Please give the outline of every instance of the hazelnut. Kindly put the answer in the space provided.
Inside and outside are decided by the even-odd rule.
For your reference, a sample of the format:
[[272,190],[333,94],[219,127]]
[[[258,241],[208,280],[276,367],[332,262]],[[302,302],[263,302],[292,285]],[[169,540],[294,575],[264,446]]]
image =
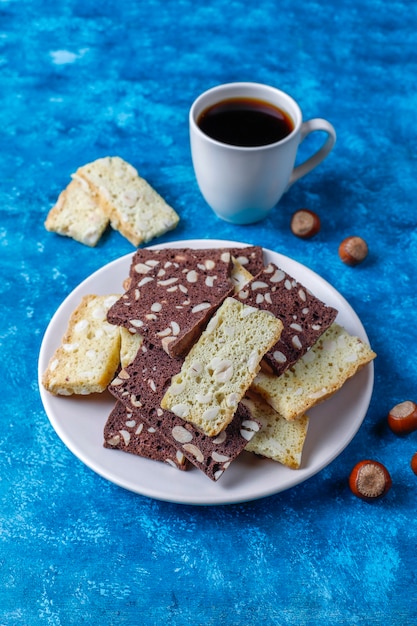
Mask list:
[[417,430],[417,405],[412,401],[405,401],[398,404],[391,409],[388,415],[388,425],[393,432],[398,435],[406,435]]
[[412,458],[410,463],[412,471],[417,475],[417,453],[415,453]]
[[318,233],[321,225],[319,216],[311,210],[305,209],[300,209],[293,214],[290,225],[292,233],[296,236],[303,239],[307,239],[312,237]]
[[359,498],[370,502],[382,497],[388,492],[392,485],[392,480],[388,471],[385,466],[378,462],[373,460],[363,460],[355,465],[349,477],[349,486],[353,494]]
[[362,262],[368,256],[368,246],[363,238],[356,236],[351,236],[344,239],[339,246],[339,256],[344,263],[350,266],[355,266]]

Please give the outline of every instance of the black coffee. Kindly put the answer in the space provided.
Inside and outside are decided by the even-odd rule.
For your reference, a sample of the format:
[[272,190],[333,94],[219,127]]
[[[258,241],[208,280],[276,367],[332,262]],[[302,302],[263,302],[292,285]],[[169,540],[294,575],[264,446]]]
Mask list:
[[198,118],[197,123],[201,130],[211,138],[223,143],[245,147],[253,147],[271,144],[281,140],[290,134],[294,128],[293,121],[287,113],[275,106],[265,101],[249,98],[232,98],[220,102],[205,109]]

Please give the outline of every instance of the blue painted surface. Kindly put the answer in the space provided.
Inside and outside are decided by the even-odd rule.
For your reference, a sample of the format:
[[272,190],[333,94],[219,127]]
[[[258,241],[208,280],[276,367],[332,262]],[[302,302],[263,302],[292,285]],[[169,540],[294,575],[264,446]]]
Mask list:
[[[406,0],[388,3],[376,0],[271,1],[215,0],[211,3],[165,0],[132,3],[91,0],[61,2],[3,0],[0,4],[0,190],[2,426],[0,432],[0,625],[158,624],[261,625],[369,624],[406,626],[417,623],[417,570],[416,478],[408,464],[417,447],[417,433],[401,440],[388,431],[385,419],[389,407],[405,399],[416,399],[416,305],[417,217],[416,136],[417,4]],[[46,232],[43,225],[47,212],[77,166],[104,155],[120,155],[131,162],[181,214],[181,225],[159,241],[196,238],[236,239],[264,245],[300,261],[330,281],[358,311],[376,352],[374,394],[364,424],[348,448],[326,470],[290,491],[249,504],[203,508],[158,502],[120,489],[93,473],[68,451],[51,428],[40,401],[37,384],[37,358],[43,333],[56,308],[79,282],[104,264],[133,250],[128,242],[113,231],[93,250]],[[205,205],[195,183],[189,153],[187,119],[189,105],[200,92],[216,84],[236,80],[263,81],[288,91],[300,102],[305,118],[324,116],[335,125],[339,138],[333,154],[314,172],[293,187],[269,220],[250,227],[231,226],[218,220]],[[368,456],[384,462],[392,474],[393,488],[383,501],[370,505],[352,497],[346,480],[353,464]],[[302,206],[319,212],[323,229],[313,241],[297,240],[289,231],[290,215]],[[354,269],[342,265],[336,253],[340,240],[354,233],[367,239],[371,253],[364,264]]]

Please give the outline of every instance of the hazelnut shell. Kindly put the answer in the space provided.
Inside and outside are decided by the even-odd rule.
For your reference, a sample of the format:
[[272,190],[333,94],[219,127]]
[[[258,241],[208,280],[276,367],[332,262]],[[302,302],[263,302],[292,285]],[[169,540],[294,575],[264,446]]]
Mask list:
[[293,214],[290,225],[292,233],[299,238],[306,239],[311,238],[319,232],[321,225],[319,216],[314,212],[308,209],[300,209]]
[[410,463],[412,471],[417,475],[417,451],[413,456]]
[[392,485],[392,480],[387,468],[377,461],[371,460],[363,460],[355,465],[349,477],[349,486],[353,494],[359,498],[369,502],[374,501],[386,495]]
[[353,267],[361,263],[368,255],[368,246],[363,238],[356,236],[351,236],[346,238],[340,243],[338,252],[343,263]]
[[408,400],[395,405],[389,412],[387,420],[389,428],[397,435],[407,435],[417,430],[417,403]]

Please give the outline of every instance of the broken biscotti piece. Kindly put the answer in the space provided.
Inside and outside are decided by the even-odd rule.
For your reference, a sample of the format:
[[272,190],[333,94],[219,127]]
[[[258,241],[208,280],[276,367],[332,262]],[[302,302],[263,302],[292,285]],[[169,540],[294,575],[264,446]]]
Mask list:
[[81,302],[71,315],[66,332],[61,343],[50,360],[47,368],[43,375],[42,382],[47,390],[56,395],[89,394],[104,391],[112,379],[119,364],[120,350],[120,329],[110,324],[106,320],[107,311],[114,302],[118,299],[118,295],[99,296],[95,295],[88,295],[83,297]]
[[138,413],[133,414],[131,409],[127,408],[118,401],[109,416],[104,428],[104,448],[116,449],[153,460],[166,462],[168,464],[181,470],[187,470],[189,466],[188,461],[182,452],[165,442],[159,435],[154,428],[150,426],[142,419]]
[[289,370],[279,377],[260,371],[252,384],[251,389],[260,395],[279,413],[287,420],[292,420],[335,393],[350,378],[362,367],[372,361],[377,355],[358,337],[352,336],[339,325],[334,323],[321,337],[311,349]]
[[260,422],[262,428],[248,443],[245,450],[276,461],[292,469],[299,469],[301,465],[302,453],[308,429],[309,419],[306,414],[290,422],[280,415],[258,395],[249,392],[241,402],[249,411],[253,418]]
[[81,167],[76,171],[76,176],[86,181],[92,193],[97,196],[100,206],[109,219],[112,227],[117,230],[135,246],[139,245],[163,234],[175,228],[179,221],[179,216],[151,186],[141,177],[133,166],[119,157],[104,157]]
[[109,387],[109,391],[132,412],[132,420],[140,423],[145,422],[165,444],[172,446],[184,454],[190,462],[212,480],[216,481],[244,449],[247,443],[259,431],[259,423],[249,413],[247,408],[240,404],[231,423],[218,437],[208,437],[191,424],[186,422],[172,413],[159,407],[164,391],[170,383],[172,376],[178,373],[181,367],[182,360],[170,358],[161,348],[143,344],[132,364],[120,371]]
[[259,370],[261,360],[266,351],[278,341],[282,328],[282,323],[269,313],[243,304],[232,298],[227,298],[210,321],[197,342],[193,346],[187,355],[180,372],[173,379],[161,402],[161,408],[171,411],[179,417],[193,424],[208,436],[217,436],[232,420],[238,404]]
[[267,353],[264,359],[275,374],[279,375],[298,361],[334,321],[338,311],[326,305],[292,277],[272,263],[271,263],[249,283],[243,287],[235,297],[246,304],[270,311],[274,315],[283,322],[283,329],[280,339]]
[[96,245],[107,226],[109,222],[109,218],[103,211],[99,205],[95,196],[91,193],[86,181],[74,179],[69,184],[65,190],[61,192],[55,205],[50,211],[45,222],[45,227],[48,231],[55,232],[61,235],[70,237],[79,242],[92,247]]
[[113,324],[123,326],[132,332],[139,332],[148,343],[160,346],[172,357],[179,357],[188,351],[201,332],[204,326],[226,297],[234,292],[231,278],[232,264],[230,252],[220,250],[163,249],[157,250],[139,249],[133,258],[130,271],[130,285],[128,290],[109,310],[108,321]]
[[238,293],[243,287],[253,279],[253,275],[242,265],[233,257],[232,258],[233,266],[231,275],[231,279],[234,289],[234,293]]

